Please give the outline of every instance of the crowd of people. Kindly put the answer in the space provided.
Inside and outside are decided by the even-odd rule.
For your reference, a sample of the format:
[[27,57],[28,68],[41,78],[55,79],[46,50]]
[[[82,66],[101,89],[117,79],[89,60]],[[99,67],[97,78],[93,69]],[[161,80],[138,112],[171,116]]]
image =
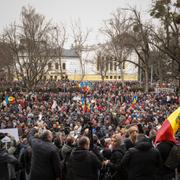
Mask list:
[[[162,142],[158,144],[154,142],[157,132],[166,118],[175,110],[179,107],[180,99],[178,95],[174,92],[157,92],[153,91],[145,93],[136,88],[141,85],[137,82],[125,82],[124,86],[121,82],[89,82],[89,91],[85,92],[79,87],[79,83],[74,81],[60,81],[56,82],[39,83],[33,91],[23,87],[21,83],[8,84],[8,88],[1,89],[0,116],[0,129],[18,128],[19,139],[18,143],[10,134],[0,133],[0,140],[7,136],[12,140],[8,143],[0,142],[0,180],[111,180],[172,180],[175,176],[175,170],[165,165],[166,160],[170,151],[173,146],[173,142]],[[132,98],[136,96],[136,102],[132,105]],[[9,101],[7,97],[13,97],[13,102]],[[177,133],[177,141],[180,138]]]

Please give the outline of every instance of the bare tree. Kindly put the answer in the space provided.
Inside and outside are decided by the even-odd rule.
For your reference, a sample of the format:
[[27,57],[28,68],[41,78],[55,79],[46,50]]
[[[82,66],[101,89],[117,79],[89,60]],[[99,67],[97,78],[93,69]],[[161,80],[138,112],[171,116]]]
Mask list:
[[126,33],[130,27],[131,25],[129,19],[126,15],[121,9],[117,9],[117,11],[116,12],[112,14],[112,18],[104,22],[104,28],[101,29],[101,33],[102,32],[107,36],[109,40],[108,44],[111,51],[111,56],[114,56],[113,61],[117,62],[116,65],[119,66],[121,74],[122,82],[123,85],[124,83],[124,74],[123,69],[125,61],[128,57],[131,52],[131,48],[124,46],[124,33]]
[[52,36],[52,44],[55,55],[55,56],[52,57],[53,60],[53,58],[58,59],[59,68],[60,72],[61,79],[63,79],[62,61],[63,49],[65,43],[67,39],[67,34],[65,26],[61,24],[62,25],[57,25],[53,27]]
[[96,50],[96,54],[95,56],[96,60],[95,62],[97,66],[97,75],[98,73],[101,77],[101,78],[103,82],[107,74],[108,70],[109,63],[112,61],[110,55],[109,50],[110,50],[106,43],[104,44],[102,44],[100,45],[98,50]]
[[137,55],[139,59],[139,63],[136,63],[130,60],[124,60],[131,63],[132,63],[136,65],[143,70],[145,79],[145,91],[148,92],[149,88],[149,80],[150,70],[151,56],[150,37],[150,29],[151,25],[148,23],[143,23],[141,17],[140,13],[134,8],[126,9],[131,12],[132,12],[132,14],[129,19],[131,21],[130,25],[131,24],[129,31],[126,32],[128,33],[124,33],[124,44],[126,47],[130,47],[134,50]]
[[[2,76],[2,78],[6,79],[4,78],[6,77],[8,81],[12,80],[13,74],[12,76],[13,62],[13,54],[8,44],[4,43],[4,39],[2,36],[0,43],[0,68]],[[7,76],[4,75],[7,74]]]
[[85,64],[86,59],[84,58],[83,57],[83,52],[86,52],[87,50],[86,42],[90,32],[91,31],[87,29],[84,33],[81,26],[81,24],[80,20],[79,20],[72,23],[71,27],[72,31],[72,35],[74,40],[74,49],[79,58],[80,65],[81,71],[81,80],[83,80],[85,75]]
[[[151,11],[151,16],[157,19],[158,19],[161,24],[161,28],[155,28],[151,29],[151,33],[152,39],[151,43],[160,51],[166,55],[167,62],[169,65],[169,72],[171,73],[171,77],[173,77],[179,79],[179,87],[180,85],[180,37],[179,39],[180,33],[180,13],[179,15],[180,4],[178,0],[177,1],[177,3],[173,3],[175,2],[171,0],[166,0],[162,1],[158,0],[157,1],[153,1],[153,5]],[[168,61],[170,60],[171,62]]]
[[50,31],[50,22],[46,22],[45,17],[37,13],[34,8],[30,7],[23,7],[21,14],[21,25],[15,23],[10,25],[10,27],[6,29],[4,33],[5,41],[9,46],[14,54],[15,58],[14,64],[16,72],[17,77],[23,81],[26,87],[30,89],[34,87],[43,77],[46,73],[47,69],[46,67],[50,57],[50,49],[49,45],[50,37],[49,33]]

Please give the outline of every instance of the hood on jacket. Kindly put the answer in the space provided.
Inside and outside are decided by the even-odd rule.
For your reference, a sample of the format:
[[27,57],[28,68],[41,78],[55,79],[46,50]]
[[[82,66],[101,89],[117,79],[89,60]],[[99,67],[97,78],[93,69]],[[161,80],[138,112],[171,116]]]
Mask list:
[[135,146],[136,148],[142,151],[147,151],[152,148],[152,144],[149,142],[137,142]]
[[68,153],[72,151],[72,147],[66,144],[64,144],[62,148],[62,150],[64,153]]
[[89,151],[85,149],[77,148],[72,154],[72,159],[76,161],[82,161],[86,158]]

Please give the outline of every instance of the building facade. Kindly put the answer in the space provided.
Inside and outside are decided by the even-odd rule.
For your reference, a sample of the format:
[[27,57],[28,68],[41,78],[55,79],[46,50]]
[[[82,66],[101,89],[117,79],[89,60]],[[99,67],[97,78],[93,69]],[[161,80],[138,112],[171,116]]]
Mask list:
[[[63,75],[63,79],[76,80],[81,80],[82,76],[81,70],[80,59],[73,48],[71,49],[63,49],[62,53],[62,57],[60,58],[55,55],[51,57],[48,61],[46,69],[46,73],[43,78],[45,80],[61,80],[61,79]],[[123,73],[121,70],[120,66],[119,66],[113,61],[109,61],[105,66],[104,68],[106,69],[106,74],[104,80],[109,80],[113,81],[122,80],[122,72],[123,74],[124,80],[128,81],[129,80],[138,80],[138,68],[136,67],[132,64],[127,62],[123,64]],[[91,80],[98,81],[102,80],[102,77],[100,71],[98,59],[96,55],[94,50],[86,52],[82,55],[84,72],[85,76],[84,76],[83,80]],[[129,57],[132,61],[136,62],[139,60],[138,59],[136,55],[132,53]],[[100,57],[103,58],[108,58],[106,57]],[[61,64],[61,69],[60,66],[60,62]]]
[[[81,69],[80,62],[79,58],[73,49],[67,49],[63,51],[61,61],[61,66],[63,74],[63,76],[69,79],[70,80],[81,80]],[[84,80],[93,80],[97,81],[102,80],[102,78],[100,72],[99,64],[98,60],[93,52],[88,53],[88,55],[84,55],[83,59],[84,67],[84,74],[85,72]],[[110,81],[122,80],[122,76],[121,67],[116,64],[117,63],[112,61],[112,62],[107,63],[105,67],[107,71],[104,80],[112,80]],[[61,73],[59,64],[59,60],[58,58],[56,59],[50,60],[48,64],[48,70],[45,79],[50,79],[57,80],[61,79]],[[133,64],[128,62],[124,62],[126,63],[123,63],[123,76],[124,80],[128,81],[129,80],[138,80],[138,68]],[[135,62],[138,62],[138,58],[135,53],[131,53],[131,55],[129,55],[129,59],[130,59]],[[102,57],[105,58],[107,57]]]

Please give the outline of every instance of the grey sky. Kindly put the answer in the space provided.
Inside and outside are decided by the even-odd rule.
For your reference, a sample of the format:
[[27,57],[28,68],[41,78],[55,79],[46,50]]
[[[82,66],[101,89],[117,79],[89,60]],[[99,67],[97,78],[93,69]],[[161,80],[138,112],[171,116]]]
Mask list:
[[102,25],[103,20],[110,18],[110,14],[120,7],[123,8],[127,7],[128,5],[133,6],[131,7],[135,6],[143,12],[149,10],[152,0],[0,0],[0,31],[1,33],[4,27],[14,21],[19,19],[19,17],[22,6],[30,5],[34,7],[40,13],[44,15],[48,19],[52,19],[54,23],[64,22],[68,28],[71,21],[80,18],[83,28],[88,28],[94,30],[90,37],[89,42],[96,42],[99,40],[97,31]]

